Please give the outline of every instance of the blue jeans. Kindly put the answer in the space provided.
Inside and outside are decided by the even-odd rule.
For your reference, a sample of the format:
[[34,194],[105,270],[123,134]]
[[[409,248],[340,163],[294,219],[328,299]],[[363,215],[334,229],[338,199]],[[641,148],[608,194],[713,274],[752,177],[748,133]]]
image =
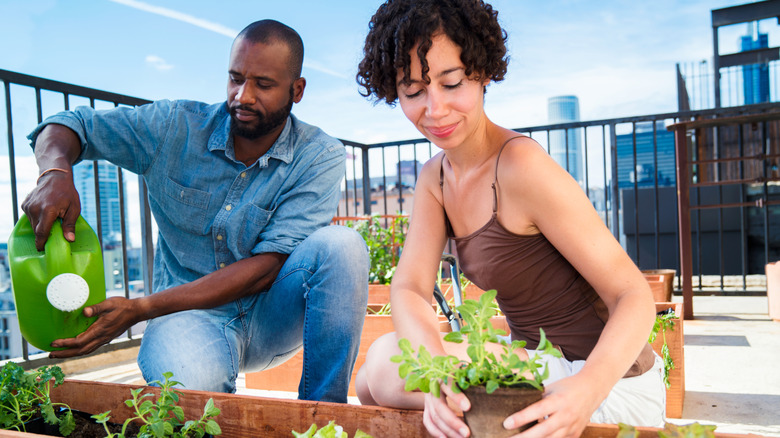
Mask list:
[[349,383],[358,350],[363,323],[366,312],[369,262],[365,242],[354,230],[340,226],[327,226],[315,232],[298,245],[290,255],[270,289],[212,309],[184,311],[152,319],[146,327],[138,357],[138,364],[146,381],[162,380],[163,372],[173,372],[173,379],[182,383],[185,388],[221,392],[234,392],[237,373],[259,371],[279,365],[303,348],[303,370],[298,390],[300,399],[346,403]]

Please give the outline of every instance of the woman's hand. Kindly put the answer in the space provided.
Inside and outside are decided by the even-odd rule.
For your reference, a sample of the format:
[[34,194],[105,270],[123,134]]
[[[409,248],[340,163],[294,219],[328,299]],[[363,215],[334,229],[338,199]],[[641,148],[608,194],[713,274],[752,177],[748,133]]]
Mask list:
[[436,397],[430,393],[425,395],[425,402],[423,422],[427,430],[432,436],[437,437],[457,438],[470,436],[470,432],[467,426],[450,406],[447,401],[460,408],[461,412],[470,409],[470,403],[466,396],[462,392],[456,394],[449,385],[440,384],[441,393],[441,397]]
[[505,420],[504,425],[507,429],[512,429],[542,418],[537,425],[515,436],[515,438],[559,438],[570,437],[575,438],[580,436],[589,422],[591,416],[601,403],[601,392],[591,383],[579,378],[575,375],[557,381],[545,386],[545,392],[542,400],[510,416]]

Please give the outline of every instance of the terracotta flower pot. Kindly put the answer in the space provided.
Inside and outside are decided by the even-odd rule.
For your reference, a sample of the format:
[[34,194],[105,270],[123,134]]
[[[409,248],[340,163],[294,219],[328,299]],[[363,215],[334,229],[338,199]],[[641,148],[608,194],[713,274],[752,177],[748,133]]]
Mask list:
[[472,386],[464,391],[471,404],[471,408],[464,413],[465,422],[470,427],[472,438],[498,438],[509,437],[531,427],[534,423],[526,425],[516,429],[508,430],[503,427],[503,421],[510,415],[521,410],[527,406],[541,400],[543,391],[538,390],[528,385],[510,388],[500,387],[491,394],[487,394],[485,386]]
[[[651,284],[651,288],[653,289],[654,300],[657,302],[671,302],[674,288],[674,282],[676,274],[676,270],[672,269],[654,269],[652,270],[643,270],[641,271]],[[652,286],[655,286],[652,281],[656,281],[654,276],[660,276],[660,283],[657,288]]]

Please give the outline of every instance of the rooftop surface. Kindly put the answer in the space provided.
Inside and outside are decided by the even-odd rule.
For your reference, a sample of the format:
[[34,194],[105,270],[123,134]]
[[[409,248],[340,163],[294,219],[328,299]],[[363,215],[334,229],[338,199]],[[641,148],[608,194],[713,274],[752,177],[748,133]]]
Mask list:
[[[741,296],[695,296],[693,303],[695,319],[684,321],[684,337],[685,396],[682,419],[669,419],[675,424],[685,424],[697,421],[703,424],[715,424],[719,433],[750,433],[772,437],[780,437],[780,322],[772,321],[768,315],[767,297]],[[75,373],[65,373],[73,379],[135,384],[144,384],[131,350],[128,357],[111,366],[104,365]],[[244,374],[240,374],[237,384],[239,394],[281,398],[297,398],[297,393],[258,390],[246,388]],[[681,301],[682,297],[676,295],[672,301]],[[350,398],[350,403],[358,404],[356,398]]]

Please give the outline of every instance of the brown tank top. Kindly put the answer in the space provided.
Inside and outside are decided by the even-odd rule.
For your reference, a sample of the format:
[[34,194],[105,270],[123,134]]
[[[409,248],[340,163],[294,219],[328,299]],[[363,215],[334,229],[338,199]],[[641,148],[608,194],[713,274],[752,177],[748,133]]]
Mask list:
[[[596,344],[608,318],[608,309],[594,289],[546,238],[543,234],[521,235],[508,231],[497,219],[497,178],[498,162],[506,144],[517,137],[512,137],[501,146],[496,162],[496,173],[493,184],[493,210],[491,218],[483,227],[469,235],[461,237],[455,236],[445,210],[445,219],[448,235],[455,243],[460,266],[462,271],[468,279],[483,290],[496,289],[498,305],[507,318],[512,339],[524,340],[528,343],[526,348],[534,349],[538,346],[540,326],[544,331],[549,340],[558,346],[568,360],[585,360]],[[653,349],[648,342],[625,377],[639,375],[651,368],[654,361]],[[444,191],[443,158],[440,173],[440,187]]]

